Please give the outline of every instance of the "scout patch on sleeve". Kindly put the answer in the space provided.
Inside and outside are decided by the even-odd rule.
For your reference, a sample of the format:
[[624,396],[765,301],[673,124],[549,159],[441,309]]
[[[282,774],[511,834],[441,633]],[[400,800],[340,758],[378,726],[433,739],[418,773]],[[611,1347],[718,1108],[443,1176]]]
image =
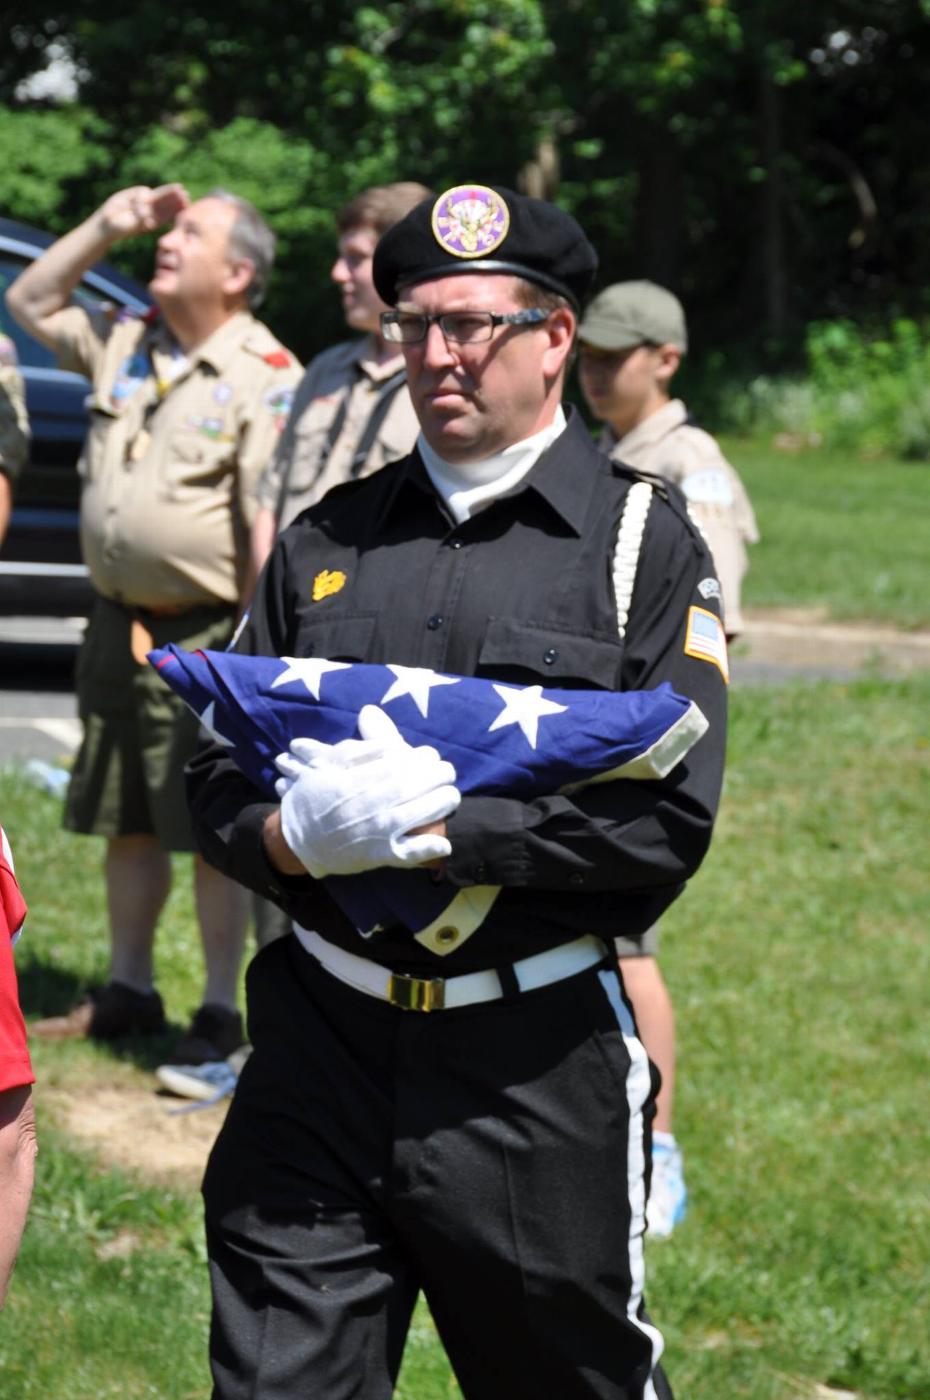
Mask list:
[[272,388],[264,394],[263,400],[272,412],[275,428],[278,432],[282,431],[292,406],[295,391],[293,386]]
[[151,372],[151,366],[147,355],[142,351],[136,350],[125,357],[119,367],[111,389],[110,397],[113,405],[120,408],[145,382]]
[[681,482],[681,488],[688,501],[698,504],[715,505],[728,508],[734,504],[733,488],[725,471],[718,469],[706,468],[687,475]]
[[684,651],[687,655],[710,662],[718,667],[726,682],[729,683],[729,670],[726,639],[722,622],[713,612],[692,605],[689,609],[684,647]]
[[312,595],[313,601],[317,602],[341,590],[347,581],[344,572],[338,570],[332,571],[324,569],[313,579]]

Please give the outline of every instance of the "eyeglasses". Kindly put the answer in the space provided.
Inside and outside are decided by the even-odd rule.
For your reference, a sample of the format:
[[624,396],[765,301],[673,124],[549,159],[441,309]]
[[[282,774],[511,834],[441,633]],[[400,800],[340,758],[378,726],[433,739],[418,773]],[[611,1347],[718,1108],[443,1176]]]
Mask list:
[[551,312],[538,308],[531,308],[513,313],[502,314],[485,311],[462,311],[431,315],[392,311],[382,313],[380,320],[382,335],[386,342],[408,345],[424,342],[432,324],[438,324],[445,340],[465,344],[474,344],[490,341],[495,327],[502,325],[534,325],[546,320]]

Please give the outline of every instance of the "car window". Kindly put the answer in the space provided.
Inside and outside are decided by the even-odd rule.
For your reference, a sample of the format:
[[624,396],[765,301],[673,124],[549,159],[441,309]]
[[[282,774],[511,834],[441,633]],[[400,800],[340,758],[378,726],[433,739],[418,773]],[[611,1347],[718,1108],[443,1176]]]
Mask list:
[[[17,324],[6,307],[4,297],[7,289],[29,263],[29,260],[7,252],[0,252],[0,332],[10,337],[14,343],[21,366],[46,369],[56,368],[55,353],[36,340]],[[72,300],[90,312],[112,303],[85,284],[80,284],[75,290]]]

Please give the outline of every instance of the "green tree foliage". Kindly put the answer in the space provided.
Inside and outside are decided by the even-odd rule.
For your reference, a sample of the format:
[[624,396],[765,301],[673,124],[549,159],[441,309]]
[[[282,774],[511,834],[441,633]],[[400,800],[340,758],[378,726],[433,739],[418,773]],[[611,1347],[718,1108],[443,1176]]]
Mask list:
[[[91,7],[68,0],[37,17],[18,11],[9,27],[13,41],[0,63],[1,205],[6,211],[57,229],[66,227],[120,182],[182,177],[196,193],[219,181],[257,199],[280,233],[282,270],[268,315],[305,355],[340,331],[327,279],[334,209],[366,184],[412,178],[440,187],[465,177],[512,184],[557,197],[579,215],[602,255],[602,281],[647,274],[676,288],[687,300],[697,343],[754,343],[769,353],[801,352],[804,324],[812,319],[920,313],[930,274],[930,160],[921,116],[930,72],[930,0],[495,0],[389,0],[367,5],[330,0],[282,0],[271,10],[256,0],[230,0],[222,9],[99,0]],[[77,104],[55,110],[23,99],[22,79],[64,48],[80,84]]]

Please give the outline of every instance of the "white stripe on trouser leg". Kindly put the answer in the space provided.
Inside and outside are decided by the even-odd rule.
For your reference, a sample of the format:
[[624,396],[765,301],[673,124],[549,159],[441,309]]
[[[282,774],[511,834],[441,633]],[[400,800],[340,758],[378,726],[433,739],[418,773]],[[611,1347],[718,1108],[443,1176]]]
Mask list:
[[[652,1364],[654,1370],[664,1350],[664,1341],[660,1332],[636,1316],[642,1300],[644,1286],[645,1178],[643,1109],[651,1094],[651,1080],[648,1056],[637,1034],[631,1013],[621,996],[616,973],[604,969],[598,975],[616,1017],[630,1061],[626,1084],[629,1116],[627,1173],[631,1215],[629,1250],[631,1289],[627,1305],[628,1318],[650,1341],[652,1348]],[[656,1400],[656,1393],[651,1378],[644,1387],[643,1400]]]

